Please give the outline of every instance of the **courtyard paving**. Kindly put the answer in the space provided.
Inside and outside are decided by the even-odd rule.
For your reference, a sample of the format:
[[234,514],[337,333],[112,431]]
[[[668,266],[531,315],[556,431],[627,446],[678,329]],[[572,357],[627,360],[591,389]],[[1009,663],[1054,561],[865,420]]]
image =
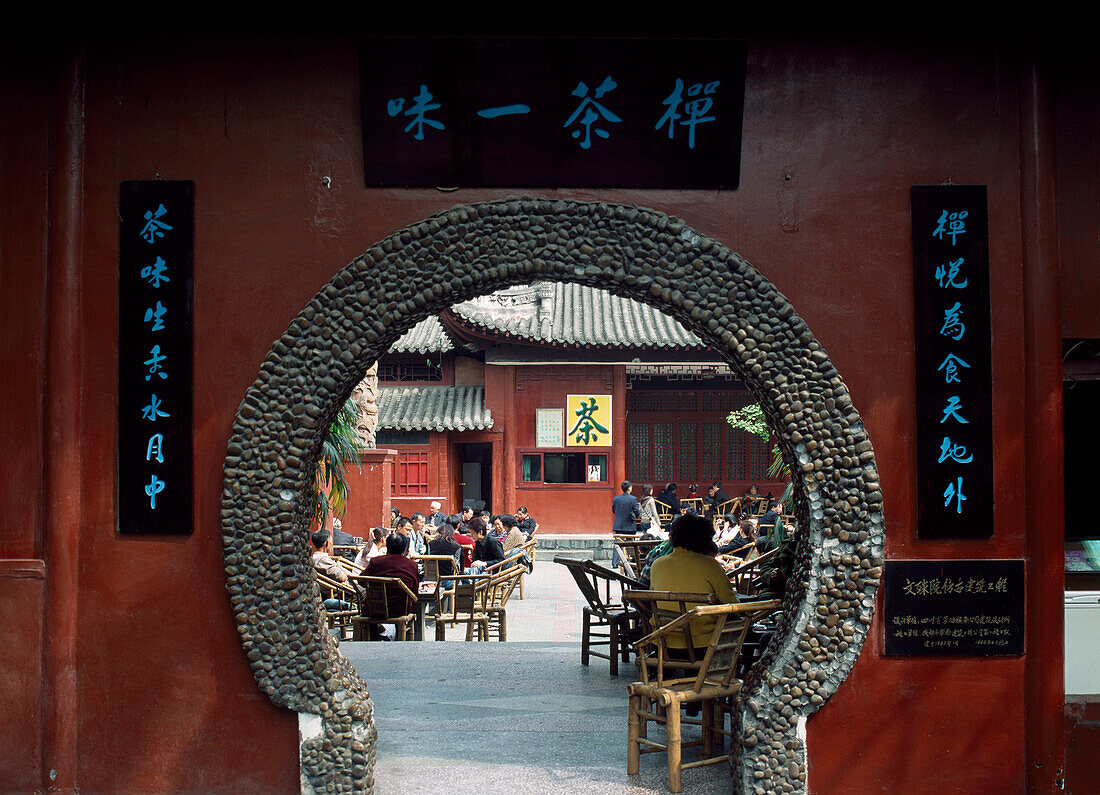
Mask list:
[[[449,629],[446,643],[342,642],[342,649],[371,689],[379,735],[375,776],[377,793],[640,793],[667,792],[667,772],[662,753],[642,755],[640,775],[626,775],[626,686],[637,677],[636,665],[621,663],[619,677],[609,676],[607,661],[594,657],[590,666],[580,665],[579,642],[583,600],[566,568],[540,557],[526,585],[526,599],[508,602],[508,642],[462,642],[463,629]],[[684,793],[730,793],[729,766],[721,763],[683,772]],[[425,636],[435,637],[430,623]],[[697,748],[684,751],[688,760]]]

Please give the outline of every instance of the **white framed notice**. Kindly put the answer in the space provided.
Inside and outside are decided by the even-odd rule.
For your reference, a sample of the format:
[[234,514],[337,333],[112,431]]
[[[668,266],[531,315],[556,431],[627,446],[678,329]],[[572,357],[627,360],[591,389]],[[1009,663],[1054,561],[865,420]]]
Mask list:
[[535,426],[536,448],[558,448],[564,446],[564,409],[560,408],[536,408]]

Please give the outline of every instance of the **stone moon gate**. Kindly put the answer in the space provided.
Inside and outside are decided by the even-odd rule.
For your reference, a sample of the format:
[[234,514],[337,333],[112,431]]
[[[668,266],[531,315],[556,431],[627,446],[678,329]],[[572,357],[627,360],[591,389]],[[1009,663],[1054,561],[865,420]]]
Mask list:
[[277,704],[300,713],[302,791],[372,791],[376,742],[373,707],[367,688],[326,630],[307,539],[309,493],[327,427],[370,365],[413,325],[450,305],[512,285],[542,280],[580,283],[653,305],[676,319],[722,355],[760,403],[794,477],[797,529],[796,561],[777,634],[745,682],[741,698],[740,732],[733,755],[735,788],[748,792],[803,792],[807,788],[804,722],[837,690],[855,663],[870,625],[883,562],[884,528],[881,493],[871,443],[839,373],[789,301],[741,257],[673,217],[629,205],[521,198],[453,208],[393,234],[350,263],[317,293],[272,347],[236,415],[225,461],[222,524],[226,583],[242,644],[260,688]]

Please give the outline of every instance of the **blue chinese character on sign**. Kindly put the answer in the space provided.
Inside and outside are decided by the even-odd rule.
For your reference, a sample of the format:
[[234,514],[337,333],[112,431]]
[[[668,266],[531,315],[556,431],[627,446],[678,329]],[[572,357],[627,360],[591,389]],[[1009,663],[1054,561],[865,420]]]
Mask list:
[[963,464],[971,462],[973,458],[972,454],[968,454],[967,448],[961,444],[954,444],[949,437],[945,436],[942,441],[938,463],[942,463],[949,459],[955,462]]
[[159,238],[164,238],[164,230],[171,230],[174,228],[161,220],[166,213],[166,208],[161,203],[155,211],[145,211],[144,218],[146,222],[139,235],[148,243],[152,244]]
[[[721,82],[713,81],[705,84],[699,83],[691,85],[687,90],[688,102],[683,106],[688,118],[678,124],[688,127],[688,144],[690,149],[694,149],[696,125],[717,120],[715,116],[706,116],[713,104],[712,96]],[[667,123],[668,129],[668,138],[673,140],[675,123],[684,115],[678,111],[683,98],[684,85],[680,78],[676,78],[673,92],[661,102],[668,107],[653,129],[658,130]]]
[[154,332],[162,330],[166,327],[163,321],[166,309],[158,299],[155,307],[151,307],[147,308],[144,314],[144,322],[153,322],[153,326],[150,330]]
[[520,115],[529,113],[531,108],[527,105],[518,103],[514,104],[482,109],[477,111],[477,115],[483,118],[491,119],[509,115]]
[[156,495],[163,491],[165,487],[165,481],[161,480],[154,474],[151,477],[150,483],[144,487],[144,491],[150,499],[150,509],[156,510]]
[[145,377],[145,381],[149,381],[153,375],[157,375],[162,380],[167,378],[167,374],[161,369],[161,363],[167,358],[163,354],[162,356],[159,345],[154,345],[150,351],[151,357],[142,363],[149,367],[148,373]]
[[170,414],[161,410],[162,403],[154,392],[152,395],[150,403],[146,406],[142,408],[142,418],[151,422],[155,422],[158,418],[166,418],[171,416]]
[[163,434],[157,433],[149,437],[147,444],[146,456],[145,457],[146,461],[155,460],[160,463],[164,463],[163,450]]
[[944,311],[944,322],[939,332],[941,335],[949,337],[956,341],[960,341],[965,334],[966,328],[961,319],[962,314],[961,303],[957,302],[952,306]]
[[957,412],[961,407],[961,399],[957,396],[950,396],[943,410],[943,415],[940,421],[940,425],[944,423],[950,418],[961,424],[969,424],[969,421],[961,417]]
[[949,287],[953,288],[962,289],[967,286],[968,281],[965,277],[961,282],[956,281],[961,267],[964,262],[964,258],[960,258],[950,262],[945,265],[938,266],[936,270],[935,275],[940,287],[945,289]]
[[[593,128],[593,124],[602,118],[606,122],[618,123],[623,120],[597,101],[618,86],[611,77],[607,76],[594,92],[594,96],[588,96],[589,89],[582,80],[570,94],[583,100],[573,113],[562,126],[568,128],[575,122],[584,110],[584,115],[580,119],[580,124],[584,129],[584,139],[580,143],[581,148],[588,150],[591,146],[591,133],[595,132],[598,136],[605,139],[609,137],[609,132],[601,128]],[[581,137],[581,129],[572,131],[572,137],[576,139]]]
[[[438,130],[446,129],[444,124],[438,120],[426,118],[426,114],[441,107],[440,103],[431,101],[435,98],[427,89],[426,85],[420,85],[420,91],[414,98],[414,104],[406,110],[403,115],[414,117],[408,126],[404,128],[404,132],[410,132],[415,126],[416,130],[413,136],[416,140],[424,140],[424,125],[428,126]],[[390,117],[395,117],[404,108],[405,98],[387,100],[387,111]]]
[[166,274],[166,263],[159,255],[153,264],[154,265],[146,266],[140,271],[141,278],[144,279],[156,289],[160,289],[161,283],[170,281]]
[[968,499],[963,493],[962,489],[963,483],[963,479],[960,475],[955,483],[949,483],[943,494],[944,500],[944,507],[949,507],[950,503],[954,499],[956,503],[955,509],[956,513],[961,514],[961,503]]
[[957,236],[966,232],[965,221],[968,215],[968,211],[963,211],[951,213],[943,209],[942,214],[938,220],[937,225],[932,234],[933,237],[942,241],[946,235],[951,237],[951,245],[954,246],[957,241]]
[[954,355],[949,353],[937,369],[939,371],[944,371],[945,384],[960,382],[959,373],[959,368],[970,368],[969,364],[960,358]]

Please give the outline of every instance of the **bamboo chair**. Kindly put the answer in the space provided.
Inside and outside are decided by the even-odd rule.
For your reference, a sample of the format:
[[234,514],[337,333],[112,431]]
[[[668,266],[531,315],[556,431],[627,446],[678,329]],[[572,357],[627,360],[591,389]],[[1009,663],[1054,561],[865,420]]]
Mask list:
[[[441,585],[436,592],[436,613],[440,612],[442,602],[448,602],[452,595],[452,590],[445,589],[443,578],[453,576],[461,571],[461,567],[457,566],[456,558],[449,555],[428,555],[420,556],[412,555],[411,558],[423,566],[424,582],[437,582]],[[450,574],[444,573],[447,569],[449,563],[450,568]]]
[[673,516],[671,507],[657,500],[655,502],[658,518],[663,528],[667,529],[668,525],[672,522]]
[[[533,537],[534,531],[531,538],[523,545],[524,552],[531,565],[531,572],[533,570],[535,559],[535,552],[537,545],[537,540]],[[526,577],[529,572],[525,570],[520,576],[519,585],[519,600],[525,599],[525,583]]]
[[704,502],[701,497],[686,497],[680,500],[682,508],[693,508],[697,514],[701,515],[703,514]]
[[[581,664],[587,666],[591,655],[609,660],[609,674],[617,677],[619,656],[627,663],[630,658],[630,638],[638,636],[638,612],[623,603],[621,591],[625,587],[639,587],[639,583],[590,561],[559,557],[554,557],[554,562],[566,566],[588,604],[582,611]],[[597,651],[594,647],[606,647],[608,652]],[[613,586],[618,586],[619,593],[615,595]]]
[[[729,760],[729,753],[724,751],[724,738],[734,733],[725,729],[725,714],[733,710],[733,701],[739,693],[741,682],[736,676],[738,661],[748,627],[780,608],[780,601],[719,605],[699,605],[663,625],[637,642],[641,680],[629,685],[627,773],[638,774],[641,753],[665,752],[667,759],[670,793],[682,792],[682,770]],[[669,675],[679,673],[683,662],[671,655],[668,643],[672,637],[684,637],[687,644],[686,653],[693,658],[697,657],[691,638],[691,622],[708,618],[715,622],[708,643],[694,670],[686,676]],[[681,735],[681,707],[693,703],[701,704],[701,740],[684,744]],[[666,731],[664,744],[648,738],[647,729],[650,722],[664,724]],[[701,746],[701,759],[687,763],[682,762],[682,748]]]
[[649,552],[662,541],[652,537],[640,537],[629,535],[613,535],[615,541],[625,553],[631,564],[636,571],[640,571]]
[[354,635],[353,618],[359,614],[358,601],[358,593],[355,588],[347,583],[340,582],[320,573],[315,571],[317,582],[320,589],[322,601],[331,598],[336,598],[355,606],[353,610],[326,610],[327,622],[329,629],[335,631],[338,638],[344,640],[351,639]]
[[418,597],[401,579],[394,577],[376,577],[361,575],[350,578],[361,590],[359,603],[360,607],[359,614],[352,619],[354,628],[353,639],[364,640],[363,626],[393,624],[395,631],[395,639],[399,641],[414,640],[415,614],[408,612],[402,615],[391,615],[388,598],[392,588],[403,593],[407,599],[407,610],[417,603]]
[[333,556],[339,559],[344,559],[352,562],[358,554],[361,548],[360,546],[352,545],[334,545],[333,550]]
[[743,561],[733,569],[726,573],[735,592],[744,596],[755,596],[758,591],[756,580],[760,573],[761,564],[770,561],[778,555],[780,549],[776,548],[748,561]]
[[489,639],[495,632],[497,639],[502,642],[507,640],[506,604],[526,571],[526,567],[520,564],[499,573],[491,578],[486,588],[484,610],[488,618],[487,633]]
[[613,547],[620,562],[620,568],[623,575],[628,578],[637,582],[639,581],[637,572],[634,566],[628,557],[624,549],[619,544],[614,544]]
[[741,498],[732,498],[714,507],[713,514],[723,516],[731,513],[735,516],[739,515],[742,503]]
[[441,578],[440,587],[449,586],[450,608],[444,612],[438,600],[435,618],[436,641],[446,641],[446,627],[463,623],[467,625],[465,641],[473,641],[476,627],[477,641],[488,640],[489,628],[489,619],[486,608],[488,586],[491,576],[482,574],[447,577]]

